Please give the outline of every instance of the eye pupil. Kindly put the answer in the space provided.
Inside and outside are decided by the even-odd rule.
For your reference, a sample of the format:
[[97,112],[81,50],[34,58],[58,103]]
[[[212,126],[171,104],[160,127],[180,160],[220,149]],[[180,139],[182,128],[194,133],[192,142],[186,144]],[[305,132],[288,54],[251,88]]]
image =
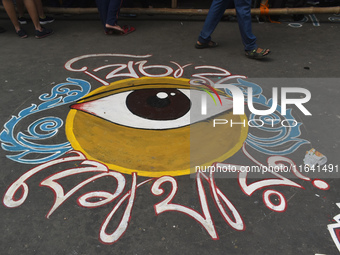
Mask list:
[[147,99],[147,103],[152,107],[157,108],[163,108],[168,106],[171,102],[169,98],[167,93],[163,92],[158,92],[156,96],[151,96]]
[[129,110],[134,114],[138,116],[146,119],[155,120],[172,120],[177,119],[185,115],[189,111],[191,106],[191,102],[189,98],[184,94],[180,91],[174,88],[159,88],[155,89],[144,89],[136,90],[132,92],[128,95],[126,100],[126,104]]

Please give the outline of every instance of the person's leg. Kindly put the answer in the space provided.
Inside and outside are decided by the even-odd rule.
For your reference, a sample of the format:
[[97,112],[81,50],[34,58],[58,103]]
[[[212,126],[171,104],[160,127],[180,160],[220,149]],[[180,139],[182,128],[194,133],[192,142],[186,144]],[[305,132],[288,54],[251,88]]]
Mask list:
[[257,48],[256,39],[255,35],[252,32],[252,23],[251,10],[251,6],[252,0],[234,0],[236,10],[237,14],[237,18],[240,32],[245,51],[249,51],[254,49]]
[[17,17],[16,11],[12,0],[3,0],[3,5],[6,11],[6,12],[10,19],[17,33],[20,29],[21,29]]
[[122,31],[124,30],[121,27],[116,24],[118,16],[120,6],[121,2],[120,0],[96,0],[97,7],[99,12],[101,21],[104,27],[105,33],[108,33],[109,29],[114,29]]
[[35,5],[39,16],[41,18],[45,18],[45,14],[43,8],[42,1],[40,0],[34,0]]
[[25,11],[25,7],[23,1],[24,0],[16,0],[16,4],[18,15],[18,20],[21,25],[26,24],[27,24],[28,20],[24,17]]
[[108,14],[106,22],[106,27],[117,26],[118,17],[123,0],[110,0],[110,2],[108,8]]
[[34,25],[35,29],[40,31],[42,29],[40,25],[39,20],[38,13],[35,5],[34,0],[23,0],[30,17],[31,17],[32,21]]
[[102,22],[104,26],[105,34],[112,35],[112,34],[125,35],[135,31],[135,28],[130,26],[124,26],[122,27],[117,24],[118,17],[120,9],[122,2],[122,0],[96,0],[96,2],[100,16]]
[[19,18],[24,16],[25,8],[23,2],[23,0],[16,0],[16,5],[18,13]]
[[200,33],[198,40],[198,42],[202,44],[205,43],[209,43],[211,40],[211,35],[214,31],[221,19],[225,11],[228,6],[229,2],[228,0],[213,0],[204,24],[203,28]]
[[97,6],[101,21],[104,27],[105,27],[106,22],[108,13],[108,9],[110,1],[111,0],[96,0],[96,2]]
[[46,16],[43,9],[43,5],[41,0],[34,0],[35,5],[38,13],[39,19],[40,24],[45,24],[50,23],[54,21],[54,18],[49,16]]
[[252,0],[234,0],[236,12],[237,12],[237,16],[238,22],[243,44],[244,44],[244,48],[246,52],[246,56],[250,58],[254,58],[259,59],[269,54],[271,50],[267,49],[263,49],[258,47],[256,43],[256,37],[252,32],[252,25],[251,8]]

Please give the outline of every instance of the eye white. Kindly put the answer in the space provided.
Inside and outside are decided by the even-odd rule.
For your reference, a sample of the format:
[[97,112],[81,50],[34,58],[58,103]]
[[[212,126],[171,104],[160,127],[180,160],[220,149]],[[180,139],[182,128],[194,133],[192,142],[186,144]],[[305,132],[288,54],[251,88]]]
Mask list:
[[[232,100],[226,96],[219,95],[222,101],[222,106],[220,103],[216,95],[213,95],[217,104],[206,92],[198,90],[182,89],[177,89],[182,93],[187,96],[191,103],[191,108],[186,114],[176,119],[170,120],[151,120],[136,115],[129,110],[126,103],[126,100],[129,94],[134,91],[128,91],[110,95],[99,99],[75,105],[73,108],[80,110],[117,124],[129,127],[143,129],[150,129],[154,130],[171,129],[182,127],[202,121],[226,111],[230,110],[232,107]],[[202,114],[202,97],[206,97],[206,114]],[[169,95],[164,92],[160,92],[155,95],[161,99],[167,98]],[[171,97],[175,95],[175,93],[170,93]]]

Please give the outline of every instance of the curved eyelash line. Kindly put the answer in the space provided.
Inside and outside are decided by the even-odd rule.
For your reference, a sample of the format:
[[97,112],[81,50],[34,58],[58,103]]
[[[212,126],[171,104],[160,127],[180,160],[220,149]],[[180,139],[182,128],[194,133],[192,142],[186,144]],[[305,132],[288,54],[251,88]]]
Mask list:
[[[118,91],[123,89],[127,89],[131,88],[132,91],[134,87],[135,88],[142,86],[151,85],[157,86],[162,85],[168,85],[172,86],[175,84],[167,83],[162,83],[152,84],[144,83],[146,84],[141,84],[135,85],[133,84],[129,86],[117,88],[101,92],[91,95],[82,98],[76,101],[75,103],[77,103],[81,101],[93,101],[90,99],[94,97],[98,97],[100,98],[95,98],[97,99],[102,98],[107,96],[100,97],[100,96],[101,95],[105,95],[114,91]],[[187,86],[183,85],[176,85],[179,86],[175,88],[187,88]],[[110,93],[109,95],[111,95]]]
[[209,89],[213,91],[218,98],[220,102],[220,103],[222,107],[222,102],[220,97],[216,90],[211,86],[206,84],[203,85],[209,88]]
[[207,90],[203,88],[199,88],[203,91],[204,91],[210,95],[210,96],[213,100],[215,104],[216,105],[217,105],[216,101],[212,94]]

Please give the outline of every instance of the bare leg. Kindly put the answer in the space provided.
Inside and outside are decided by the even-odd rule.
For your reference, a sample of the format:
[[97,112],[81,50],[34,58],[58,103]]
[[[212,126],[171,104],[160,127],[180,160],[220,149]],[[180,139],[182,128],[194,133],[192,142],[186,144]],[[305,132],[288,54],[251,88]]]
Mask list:
[[42,1],[40,0],[34,0],[38,13],[38,14],[40,18],[44,18],[46,17],[43,9]]
[[12,0],[3,0],[3,5],[17,33],[21,28],[17,18],[17,16],[16,11],[13,4]]
[[32,20],[36,30],[42,31],[42,28],[39,22],[39,18],[37,10],[35,4],[34,0],[23,0],[27,10]]
[[[40,0],[34,0],[35,5],[38,12],[38,14],[40,18],[44,18],[46,17],[43,9],[42,1]],[[19,17],[23,17],[24,15],[25,7],[23,1],[24,0],[16,0],[16,4],[18,12]]]
[[23,17],[24,16],[25,8],[23,2],[23,0],[16,0],[16,4],[19,18],[20,17]]

